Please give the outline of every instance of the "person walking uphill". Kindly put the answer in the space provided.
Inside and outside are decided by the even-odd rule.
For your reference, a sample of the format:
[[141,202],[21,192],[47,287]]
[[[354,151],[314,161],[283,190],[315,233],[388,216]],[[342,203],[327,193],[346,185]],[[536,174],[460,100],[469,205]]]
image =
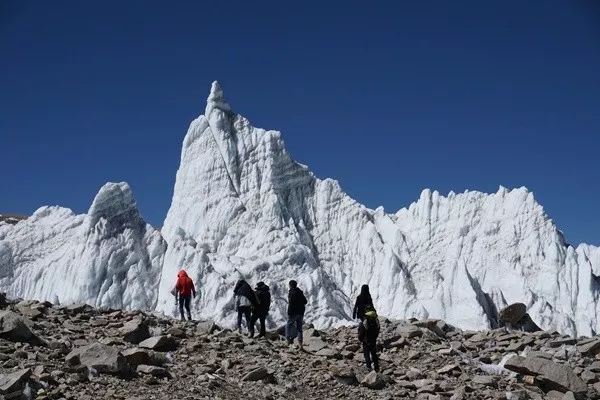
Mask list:
[[379,373],[379,359],[377,355],[377,338],[380,332],[380,326],[377,314],[374,308],[370,306],[366,306],[364,314],[364,319],[359,323],[358,330],[358,340],[362,343],[364,356],[367,369],[371,371],[371,364],[373,363],[375,371]]
[[271,300],[270,289],[264,282],[260,281],[257,284],[255,288],[255,292],[258,299],[258,304],[253,308],[252,314],[251,325],[253,329],[257,320],[260,320],[260,331],[258,337],[264,337],[266,333],[265,325],[265,321],[269,311],[270,305]]
[[250,337],[254,336],[254,327],[251,322],[251,316],[252,308],[256,306],[258,302],[256,295],[249,284],[244,280],[239,280],[234,288],[234,292],[236,303],[236,308],[238,313],[237,320],[237,328],[239,333],[242,333],[241,327],[242,317],[243,315],[245,317],[247,329]]
[[292,334],[292,329],[295,323],[297,334],[298,343],[300,349],[303,349],[303,336],[302,327],[305,310],[305,305],[308,303],[302,291],[297,287],[297,283],[294,279],[289,281],[288,306],[287,312],[288,316],[288,320],[285,327],[285,334],[289,344],[293,344],[294,338]]
[[188,276],[185,270],[181,270],[178,274],[178,278],[175,287],[176,303],[178,299],[181,320],[185,320],[184,311],[184,306],[187,313],[188,320],[192,320],[191,316],[190,305],[192,294],[195,299],[196,291],[192,279]]
[[365,309],[368,305],[369,306],[373,307],[373,301],[369,291],[369,288],[366,284],[361,286],[361,292],[357,298],[353,311],[353,319],[356,319],[358,316],[358,319],[362,320],[364,319]]

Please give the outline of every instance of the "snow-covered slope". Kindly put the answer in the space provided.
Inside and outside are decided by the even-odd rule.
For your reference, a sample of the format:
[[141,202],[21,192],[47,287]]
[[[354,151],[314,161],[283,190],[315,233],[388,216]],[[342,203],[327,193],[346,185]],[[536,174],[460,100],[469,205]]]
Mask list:
[[0,289],[25,298],[50,299],[55,295],[62,301],[86,301],[96,305],[151,308],[170,315],[177,315],[171,291],[178,270],[185,267],[200,291],[194,302],[195,315],[232,325],[234,320],[232,290],[236,280],[245,277],[252,285],[261,280],[270,285],[274,299],[270,319],[280,324],[285,317],[287,281],[295,278],[310,300],[305,318],[320,328],[345,323],[351,316],[353,301],[362,284],[369,284],[379,314],[394,318],[436,317],[465,329],[495,328],[498,308],[513,302],[525,302],[533,319],[542,327],[571,334],[590,335],[598,331],[600,249],[583,244],[576,249],[565,244],[563,236],[525,188],[510,190],[501,187],[497,193],[466,192],[445,197],[426,189],[416,202],[394,214],[368,209],[345,194],[336,181],[317,179],[306,167],[294,161],[286,151],[279,132],[256,128],[245,118],[233,112],[217,82],[213,83],[204,114],[194,120],[185,136],[170,209],[160,234],[142,222],[128,187],[123,184],[108,184],[100,191],[88,215],[74,216],[68,209],[41,208],[32,217],[13,226],[0,223]]
[[166,245],[159,232],[144,222],[139,214],[129,186],[124,183],[108,183],[102,187],[93,202],[87,215],[76,215],[69,209],[57,207],[41,207],[30,217],[13,225],[0,223],[0,291],[6,291],[9,296],[65,303],[84,302],[97,306],[151,309],[155,307],[162,263]]

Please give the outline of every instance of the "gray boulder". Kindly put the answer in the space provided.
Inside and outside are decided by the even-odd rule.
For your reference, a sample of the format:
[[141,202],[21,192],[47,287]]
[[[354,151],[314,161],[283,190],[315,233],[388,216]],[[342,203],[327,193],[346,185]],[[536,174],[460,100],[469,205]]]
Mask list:
[[347,385],[357,385],[358,381],[355,373],[353,369],[347,365],[341,364],[333,364],[335,365],[330,365],[329,370],[330,375],[340,382]]
[[33,345],[44,345],[44,342],[29,329],[27,322],[24,318],[13,312],[8,310],[0,311],[0,338],[2,338],[14,342],[22,342],[29,343]]
[[557,390],[563,392],[571,391],[577,394],[587,393],[587,386],[579,376],[568,366],[563,364],[559,364],[545,358],[513,356],[505,363],[504,368],[525,375],[535,376],[540,386],[544,386],[549,390]]
[[170,375],[166,369],[161,367],[149,365],[138,365],[136,369],[137,372],[141,374],[150,375],[157,377],[170,377]]
[[377,373],[378,372],[372,371],[364,377],[361,382],[361,385],[365,386],[371,389],[377,390],[382,389],[385,387],[386,383],[382,376]]
[[196,329],[196,335],[211,334],[217,331],[221,329],[213,322],[211,321],[202,321],[197,324]]
[[116,348],[98,343],[94,343],[89,345],[75,349],[66,356],[65,361],[69,364],[74,366],[80,364],[93,369],[100,373],[116,375],[122,377],[126,377],[130,376],[132,371],[130,366],[127,361],[126,357]]
[[250,371],[242,377],[242,381],[257,381],[261,380],[265,378],[269,375],[267,368],[263,366],[261,366]]
[[524,313],[526,314],[518,321],[517,325],[523,331],[531,333],[541,331],[542,329],[533,321],[528,313]]
[[127,322],[121,329],[120,327],[120,332],[123,336],[123,341],[128,342],[134,344],[138,344],[143,341],[150,337],[150,332],[149,328],[148,323],[141,318],[137,318]]
[[7,395],[20,390],[24,387],[27,380],[32,374],[31,369],[27,369],[21,370],[5,375],[0,375],[0,394]]
[[167,364],[171,364],[172,362],[164,353],[156,352],[149,350],[137,348],[132,348],[123,350],[122,353],[125,357],[131,366],[136,367],[139,365],[149,365],[161,367]]
[[516,325],[526,313],[526,305],[523,303],[514,303],[510,305],[503,308],[499,311],[499,321],[502,325],[507,324]]
[[167,336],[161,335],[163,336],[155,336],[147,339],[139,343],[139,347],[159,351],[173,351],[177,349],[177,342],[173,337]]

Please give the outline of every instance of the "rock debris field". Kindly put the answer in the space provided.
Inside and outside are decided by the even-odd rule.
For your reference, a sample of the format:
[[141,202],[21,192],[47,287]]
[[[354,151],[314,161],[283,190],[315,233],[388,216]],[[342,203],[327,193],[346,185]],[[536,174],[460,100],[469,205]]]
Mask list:
[[503,328],[490,331],[462,331],[437,319],[392,321],[381,317],[381,334],[379,339],[380,373],[366,371],[354,326],[319,331],[305,326],[305,351],[289,345],[281,335],[281,327],[269,331],[266,338],[252,339],[208,321],[180,321],[158,317],[144,312],[93,308],[87,305],[54,306],[49,303],[2,300],[0,315],[0,395],[7,399],[241,399],[399,399],[600,399],[600,356],[600,337],[574,339],[554,332],[539,331],[531,333]]

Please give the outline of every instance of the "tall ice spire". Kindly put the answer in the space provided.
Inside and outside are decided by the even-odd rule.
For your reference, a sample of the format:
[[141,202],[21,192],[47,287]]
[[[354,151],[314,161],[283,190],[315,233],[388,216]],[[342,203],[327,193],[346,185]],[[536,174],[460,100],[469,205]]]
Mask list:
[[226,100],[222,89],[218,82],[214,81],[212,84],[210,93],[207,99],[207,102],[205,114],[207,117],[213,109],[219,109],[223,111],[231,111],[231,107]]

